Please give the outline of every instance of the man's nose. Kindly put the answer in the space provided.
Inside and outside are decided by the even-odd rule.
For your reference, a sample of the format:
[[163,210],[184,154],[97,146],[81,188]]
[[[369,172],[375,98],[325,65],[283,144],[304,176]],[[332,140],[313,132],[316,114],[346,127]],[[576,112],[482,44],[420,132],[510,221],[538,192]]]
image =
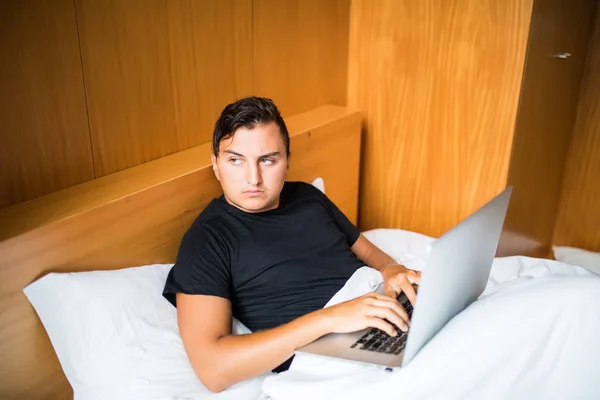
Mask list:
[[247,183],[251,185],[256,186],[260,184],[262,180],[261,176],[261,172],[259,166],[251,163],[247,163],[246,174],[246,179]]

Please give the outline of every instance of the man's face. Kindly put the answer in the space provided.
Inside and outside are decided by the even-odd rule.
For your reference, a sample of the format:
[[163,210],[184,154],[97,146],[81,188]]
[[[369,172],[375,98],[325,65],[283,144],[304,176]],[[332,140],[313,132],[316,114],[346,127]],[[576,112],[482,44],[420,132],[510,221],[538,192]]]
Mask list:
[[264,212],[278,207],[280,194],[287,176],[288,166],[288,159],[279,127],[274,122],[269,124],[257,126],[253,129],[239,128],[232,137],[221,141],[219,148],[219,157],[212,156],[212,162],[215,175],[219,180],[227,202],[241,210],[250,213]]

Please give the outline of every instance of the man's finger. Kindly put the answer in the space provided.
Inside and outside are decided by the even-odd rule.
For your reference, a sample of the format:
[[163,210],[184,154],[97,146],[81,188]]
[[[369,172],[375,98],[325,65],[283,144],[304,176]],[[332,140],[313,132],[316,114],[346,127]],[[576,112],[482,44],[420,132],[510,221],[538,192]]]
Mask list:
[[408,315],[403,309],[401,314],[399,310],[403,308],[398,306],[398,309],[391,308],[386,305],[388,304],[380,304],[372,308],[369,313],[370,316],[378,317],[384,319],[388,322],[392,323],[399,328],[404,331],[408,331]]
[[413,306],[414,308],[416,301],[416,292],[412,285],[407,278],[401,282],[400,283],[402,291],[405,293],[408,299]]
[[383,319],[382,319],[378,317],[367,317],[369,324],[370,327],[376,328],[386,332],[388,335],[392,336],[396,336],[397,334],[396,330],[395,329],[392,325]]
[[421,272],[412,270],[408,270],[407,275],[407,277],[411,283],[415,283],[418,285],[420,285],[421,276]]
[[398,301],[387,298],[386,300],[377,300],[372,304],[374,307],[378,307],[385,308],[391,310],[396,314],[400,316],[403,321],[409,321],[409,317],[406,311],[398,302]]
[[395,287],[394,286],[390,284],[386,284],[384,287],[384,292],[385,296],[387,296],[393,299],[396,299],[398,296],[400,292],[400,289]]

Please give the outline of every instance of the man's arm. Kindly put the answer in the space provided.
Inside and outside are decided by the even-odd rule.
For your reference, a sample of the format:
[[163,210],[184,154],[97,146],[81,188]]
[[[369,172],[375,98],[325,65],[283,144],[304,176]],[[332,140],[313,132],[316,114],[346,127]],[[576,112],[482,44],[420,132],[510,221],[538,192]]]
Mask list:
[[391,257],[381,250],[367,239],[362,233],[351,248],[356,256],[370,267],[376,269],[381,273],[384,280],[384,291],[386,295],[395,298],[403,291],[413,306],[416,301],[416,293],[411,283],[420,283],[420,272],[408,269],[402,265],[400,265]]
[[403,322],[407,317],[406,313],[398,303],[388,297],[372,293],[353,300],[307,314],[279,327],[246,335],[231,335],[232,314],[230,301],[216,296],[177,294],[177,300],[179,329],[185,348],[194,370],[199,378],[210,391],[219,392],[238,382],[266,373],[279,365],[292,356],[295,350],[328,333],[352,332],[374,326],[392,335],[396,335],[395,329],[387,321],[406,328]]
[[391,265],[397,265],[398,263],[390,256],[381,250],[372,243],[361,233],[351,249],[357,257],[370,267],[382,272],[385,267]]

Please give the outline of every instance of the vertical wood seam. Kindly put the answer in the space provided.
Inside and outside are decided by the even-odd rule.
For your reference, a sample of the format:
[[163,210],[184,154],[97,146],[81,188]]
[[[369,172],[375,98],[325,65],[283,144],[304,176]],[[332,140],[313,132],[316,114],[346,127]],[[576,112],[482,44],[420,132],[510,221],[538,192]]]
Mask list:
[[85,72],[83,62],[83,58],[79,24],[78,17],[77,9],[76,0],[73,0],[74,12],[78,46],[79,50],[80,62],[81,69],[85,103],[88,131],[89,140],[90,144],[90,151],[92,160],[93,174],[94,178],[98,178],[94,154],[93,139],[91,132],[91,126],[88,96],[85,77]]
[[256,61],[255,63],[256,53],[256,44],[255,21],[254,22],[255,15],[255,0],[251,0],[251,21],[252,43],[251,56],[252,66],[251,71],[252,69],[252,75],[251,94],[254,95],[256,94],[256,76],[255,69]]

